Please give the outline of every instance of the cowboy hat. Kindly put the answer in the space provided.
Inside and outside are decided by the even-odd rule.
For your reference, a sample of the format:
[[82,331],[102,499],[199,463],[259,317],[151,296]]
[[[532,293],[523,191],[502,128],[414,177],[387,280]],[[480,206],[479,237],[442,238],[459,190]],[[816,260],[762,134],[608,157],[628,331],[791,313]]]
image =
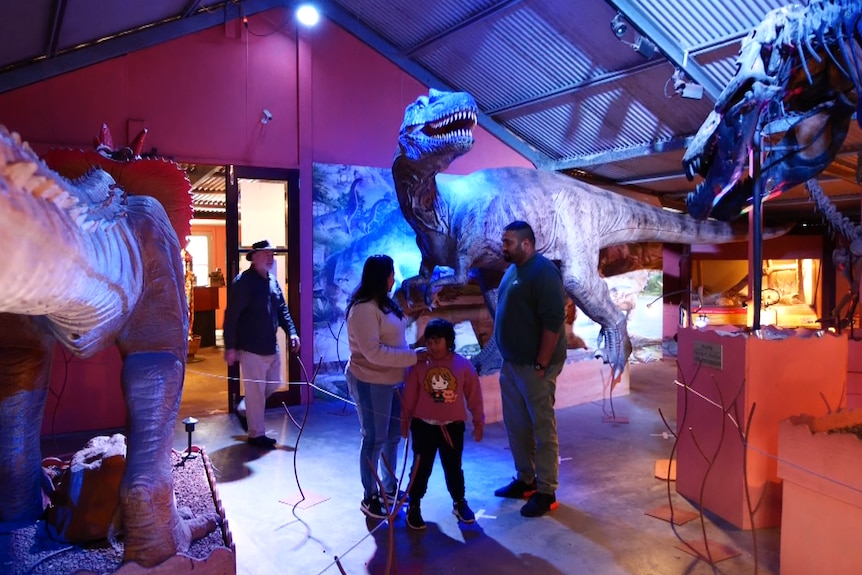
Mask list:
[[267,240],[264,240],[256,242],[252,245],[252,250],[246,254],[246,259],[251,262],[253,254],[259,251],[272,250],[276,249]]

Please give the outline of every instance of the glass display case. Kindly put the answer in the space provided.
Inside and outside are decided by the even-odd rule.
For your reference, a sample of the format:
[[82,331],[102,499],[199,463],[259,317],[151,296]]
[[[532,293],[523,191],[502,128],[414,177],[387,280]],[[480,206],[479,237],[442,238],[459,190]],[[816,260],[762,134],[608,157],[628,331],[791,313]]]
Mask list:
[[[783,327],[819,327],[818,318],[822,317],[821,262],[817,259],[764,259],[762,267],[762,280],[760,325],[775,325]],[[700,301],[694,296],[691,303],[692,318],[702,324],[717,325],[752,325],[754,299],[749,292],[749,263],[745,260],[729,260],[695,259],[692,263],[692,289],[703,296]]]

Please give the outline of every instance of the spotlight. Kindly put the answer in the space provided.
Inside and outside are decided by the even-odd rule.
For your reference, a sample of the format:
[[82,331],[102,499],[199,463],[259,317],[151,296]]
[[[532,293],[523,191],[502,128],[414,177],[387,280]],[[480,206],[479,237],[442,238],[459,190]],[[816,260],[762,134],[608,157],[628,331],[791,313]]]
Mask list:
[[317,8],[309,4],[303,4],[298,7],[296,11],[296,17],[301,24],[309,27],[314,26],[318,23],[320,16]]
[[611,21],[611,28],[614,34],[617,38],[621,38],[627,31],[627,25],[623,19],[622,13],[617,13]]
[[183,458],[183,463],[186,459],[190,459],[196,457],[192,451],[192,436],[195,426],[199,422],[195,417],[190,416],[181,421],[185,425],[185,429],[188,434],[188,446],[186,455]]

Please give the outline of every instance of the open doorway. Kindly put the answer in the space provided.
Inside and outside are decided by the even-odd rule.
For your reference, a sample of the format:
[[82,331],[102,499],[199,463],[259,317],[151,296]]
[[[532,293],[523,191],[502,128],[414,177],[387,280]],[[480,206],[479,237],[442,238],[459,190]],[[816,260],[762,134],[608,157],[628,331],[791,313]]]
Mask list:
[[[294,320],[299,326],[301,311],[299,307],[299,183],[298,170],[192,164],[185,164],[191,185],[195,213],[188,250],[191,254],[195,281],[192,330],[201,345],[188,360],[180,417],[232,412],[243,394],[237,365],[229,369],[223,361],[222,329],[230,284],[233,278],[249,265],[244,256],[256,240],[267,239],[276,246],[276,265],[273,271],[281,285]],[[282,354],[283,382],[300,381],[298,362],[286,352],[289,348],[280,329],[279,349]],[[294,405],[300,402],[299,386],[287,384],[268,401],[268,406]]]

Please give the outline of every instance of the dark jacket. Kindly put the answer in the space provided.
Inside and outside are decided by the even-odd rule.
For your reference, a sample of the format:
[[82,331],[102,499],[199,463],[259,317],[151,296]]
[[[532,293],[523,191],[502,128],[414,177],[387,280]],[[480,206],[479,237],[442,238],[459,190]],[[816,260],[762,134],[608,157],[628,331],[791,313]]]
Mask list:
[[242,350],[261,355],[272,355],[278,352],[276,334],[280,325],[288,335],[298,335],[282,292],[274,276],[267,274],[267,278],[263,277],[251,267],[237,276],[233,281],[230,292],[224,322],[224,348]]

